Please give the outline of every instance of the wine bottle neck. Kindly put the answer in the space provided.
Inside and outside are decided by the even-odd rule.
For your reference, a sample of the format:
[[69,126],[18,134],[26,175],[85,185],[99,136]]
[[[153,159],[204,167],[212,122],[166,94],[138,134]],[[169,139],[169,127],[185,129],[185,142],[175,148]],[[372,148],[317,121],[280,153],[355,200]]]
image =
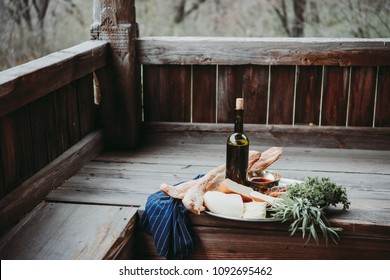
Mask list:
[[235,112],[235,123],[234,132],[237,133],[243,133],[243,118],[244,110],[240,109],[236,109]]

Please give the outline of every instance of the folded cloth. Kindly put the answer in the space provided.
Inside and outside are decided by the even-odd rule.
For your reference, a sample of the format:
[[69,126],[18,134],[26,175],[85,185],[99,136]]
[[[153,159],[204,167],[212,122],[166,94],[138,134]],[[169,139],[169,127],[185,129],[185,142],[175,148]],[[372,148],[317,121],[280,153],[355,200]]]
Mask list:
[[[184,259],[189,256],[193,248],[193,241],[190,233],[187,227],[186,218],[189,211],[183,204],[181,200],[173,198],[167,195],[161,190],[150,195],[147,200],[144,212],[140,220],[140,229],[151,234],[158,254],[168,259]],[[193,179],[197,179],[204,175],[199,175]]]

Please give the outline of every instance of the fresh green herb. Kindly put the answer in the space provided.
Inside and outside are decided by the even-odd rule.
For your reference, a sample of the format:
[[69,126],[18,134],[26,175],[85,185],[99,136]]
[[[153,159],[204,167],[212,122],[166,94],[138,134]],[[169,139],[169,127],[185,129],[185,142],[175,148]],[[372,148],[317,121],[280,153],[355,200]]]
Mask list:
[[331,205],[335,206],[339,203],[343,204],[343,208],[344,210],[349,208],[350,203],[348,200],[346,191],[345,187],[336,184],[330,181],[330,178],[323,178],[319,179],[318,177],[307,177],[304,182],[300,183],[296,183],[289,186],[286,195],[292,198],[307,198],[311,204],[319,207],[323,207]]
[[339,203],[343,203],[343,209],[348,209],[350,204],[348,200],[345,188],[331,182],[329,178],[318,179],[317,177],[313,178],[307,177],[303,183],[296,183],[289,186],[285,195],[283,195],[281,201],[274,210],[273,217],[281,219],[283,222],[292,221],[289,230],[293,236],[298,231],[302,231],[302,238],[307,238],[308,243],[312,237],[318,244],[319,236],[319,231],[325,239],[327,245],[330,237],[336,243],[339,238],[338,233],[342,230],[341,228],[331,227],[325,216],[324,207],[331,205],[336,205]]

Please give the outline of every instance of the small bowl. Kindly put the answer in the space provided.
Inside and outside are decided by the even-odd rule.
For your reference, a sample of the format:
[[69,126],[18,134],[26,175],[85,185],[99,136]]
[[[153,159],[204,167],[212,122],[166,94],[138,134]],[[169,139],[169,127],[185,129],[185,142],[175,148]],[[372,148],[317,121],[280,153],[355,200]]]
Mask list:
[[281,178],[281,176],[278,172],[264,170],[259,173],[255,173],[251,174],[248,178],[248,183],[251,188],[256,191],[263,192],[267,191],[267,189],[271,188],[278,185]]

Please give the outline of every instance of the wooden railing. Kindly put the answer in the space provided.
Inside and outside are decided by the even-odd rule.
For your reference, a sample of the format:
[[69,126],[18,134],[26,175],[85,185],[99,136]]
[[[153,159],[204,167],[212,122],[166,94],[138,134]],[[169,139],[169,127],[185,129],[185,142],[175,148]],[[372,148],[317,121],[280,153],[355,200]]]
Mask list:
[[[23,65],[9,69],[0,73],[0,198],[7,198],[1,200],[1,219],[8,207],[18,207],[14,204],[8,204],[8,200],[12,201],[17,199],[25,203],[30,200],[40,201],[48,191],[61,183],[61,176],[53,177],[51,182],[47,182],[44,190],[34,187],[35,182],[26,183],[26,180],[49,164],[88,134],[99,126],[97,119],[97,107],[94,100],[93,72],[107,66],[107,57],[108,43],[101,41],[89,41],[77,46],[51,54]],[[22,191],[11,195],[20,185]],[[7,222],[13,220],[9,216]],[[22,182],[27,186],[21,186]]]
[[137,40],[137,54],[140,62],[143,66],[143,84],[144,118],[146,122],[177,122],[232,123],[235,98],[243,96],[246,101],[245,123],[273,125],[307,125],[349,127],[353,126],[376,127],[390,127],[390,119],[390,39],[293,39],[241,38],[145,37]]

